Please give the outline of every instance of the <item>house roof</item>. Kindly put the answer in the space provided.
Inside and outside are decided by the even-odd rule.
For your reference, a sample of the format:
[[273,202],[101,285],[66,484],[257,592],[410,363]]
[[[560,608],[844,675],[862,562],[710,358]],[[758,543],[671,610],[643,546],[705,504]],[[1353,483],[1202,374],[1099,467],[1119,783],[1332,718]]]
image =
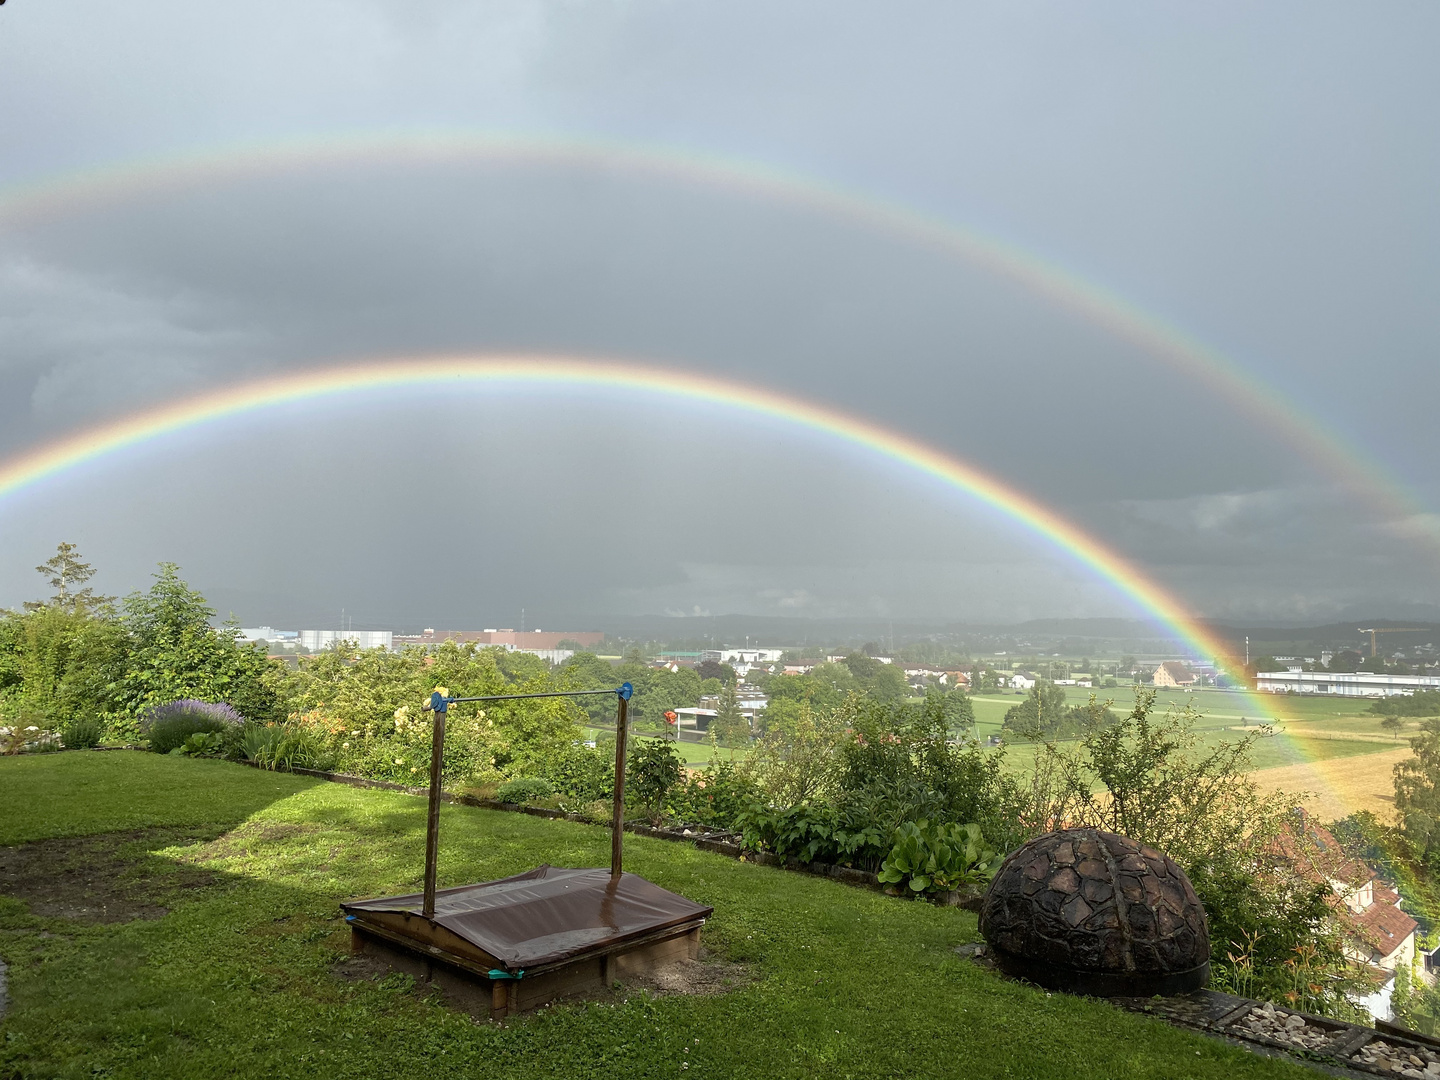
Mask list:
[[1417,921],[1394,905],[1377,901],[1363,912],[1351,915],[1351,921],[1361,939],[1383,957],[1390,956],[1418,927]]
[[[1309,880],[1329,884],[1335,892],[1332,905],[1337,915],[1348,923],[1355,937],[1383,958],[1392,955],[1418,927],[1418,923],[1399,907],[1399,894],[1393,887],[1380,881],[1372,869],[1361,861],[1346,855],[1336,837],[1303,810],[1296,809],[1296,825],[1288,825],[1277,838],[1276,846],[1296,871]],[[1361,888],[1372,881],[1373,885],[1373,902],[1361,912],[1355,912],[1340,894],[1342,885]],[[1301,835],[1310,843],[1301,842]]]
[[1175,661],[1163,662],[1160,666],[1170,677],[1174,682],[1193,682],[1196,677],[1193,672],[1182,663]]

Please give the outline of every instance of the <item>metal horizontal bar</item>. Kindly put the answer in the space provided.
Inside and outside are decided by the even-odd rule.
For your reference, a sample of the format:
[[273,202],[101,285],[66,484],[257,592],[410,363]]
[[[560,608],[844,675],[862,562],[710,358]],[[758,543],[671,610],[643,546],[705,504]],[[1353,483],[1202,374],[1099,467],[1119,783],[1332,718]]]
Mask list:
[[450,698],[445,699],[448,704],[464,702],[510,700],[536,698],[555,698],[594,695],[615,695],[619,694],[619,688],[601,690],[531,693]]

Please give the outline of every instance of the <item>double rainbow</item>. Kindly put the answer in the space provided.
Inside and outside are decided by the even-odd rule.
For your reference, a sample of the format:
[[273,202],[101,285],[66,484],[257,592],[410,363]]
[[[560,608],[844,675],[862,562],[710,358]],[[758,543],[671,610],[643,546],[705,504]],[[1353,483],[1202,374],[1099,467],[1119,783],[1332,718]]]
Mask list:
[[1431,556],[1440,554],[1440,519],[1376,460],[1305,413],[1286,390],[1266,383],[1214,348],[1109,289],[1035,253],[963,225],[885,199],[751,161],[664,146],[555,136],[444,131],[359,133],[267,143],[105,167],[0,190],[0,224],[34,222],[129,200],[152,199],[179,191],[303,171],[366,164],[456,164],[577,168],[659,178],[793,206],[956,256],[1012,282],[1140,349],[1147,355],[1201,383],[1294,450],[1299,457],[1390,520],[1401,520],[1426,541]]

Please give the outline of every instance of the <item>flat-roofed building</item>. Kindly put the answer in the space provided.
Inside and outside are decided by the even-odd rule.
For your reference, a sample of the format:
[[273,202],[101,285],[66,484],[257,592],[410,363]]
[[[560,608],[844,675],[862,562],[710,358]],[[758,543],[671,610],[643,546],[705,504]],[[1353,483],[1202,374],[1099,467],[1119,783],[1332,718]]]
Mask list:
[[1354,697],[1383,697],[1413,694],[1416,690],[1440,690],[1440,676],[1389,675],[1364,672],[1345,673],[1313,671],[1290,671],[1257,673],[1256,678],[1256,690],[1274,693],[1284,692]]
[[392,649],[394,636],[392,631],[353,630],[300,630],[299,635],[299,644],[305,649],[311,652],[317,652],[333,646],[342,641],[352,642],[358,649]]

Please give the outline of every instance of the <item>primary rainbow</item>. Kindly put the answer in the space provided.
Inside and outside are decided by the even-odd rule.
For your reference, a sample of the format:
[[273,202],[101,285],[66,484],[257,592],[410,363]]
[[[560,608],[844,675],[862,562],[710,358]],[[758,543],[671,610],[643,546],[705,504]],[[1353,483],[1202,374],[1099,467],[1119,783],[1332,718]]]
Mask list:
[[[1166,624],[1199,655],[1225,659],[1229,649],[1192,618],[1181,603],[1132,564],[1041,503],[971,465],[922,442],[841,411],[762,388],[699,375],[627,363],[553,356],[486,355],[416,358],[352,364],[251,381],[208,392],[101,425],[0,462],[0,505],[5,499],[92,460],[215,421],[281,405],[386,388],[469,385],[514,385],[620,389],[732,408],[781,421],[864,448],[964,492],[1060,548]],[[1267,715],[1267,708],[1251,697],[1249,709],[1255,717]]]
[[1011,281],[1141,349],[1149,355],[1199,381],[1288,445],[1304,460],[1392,519],[1399,519],[1428,540],[1432,555],[1440,551],[1440,520],[1378,462],[1304,412],[1284,389],[1268,384],[1214,348],[1104,287],[1016,244],[879,197],[753,162],[671,147],[568,137],[444,131],[361,133],[276,142],[106,167],[14,187],[0,195],[0,220],[34,220],[116,201],[315,167],[331,167],[363,162],[473,162],[615,169],[713,187],[751,197],[795,205],[953,254]]

